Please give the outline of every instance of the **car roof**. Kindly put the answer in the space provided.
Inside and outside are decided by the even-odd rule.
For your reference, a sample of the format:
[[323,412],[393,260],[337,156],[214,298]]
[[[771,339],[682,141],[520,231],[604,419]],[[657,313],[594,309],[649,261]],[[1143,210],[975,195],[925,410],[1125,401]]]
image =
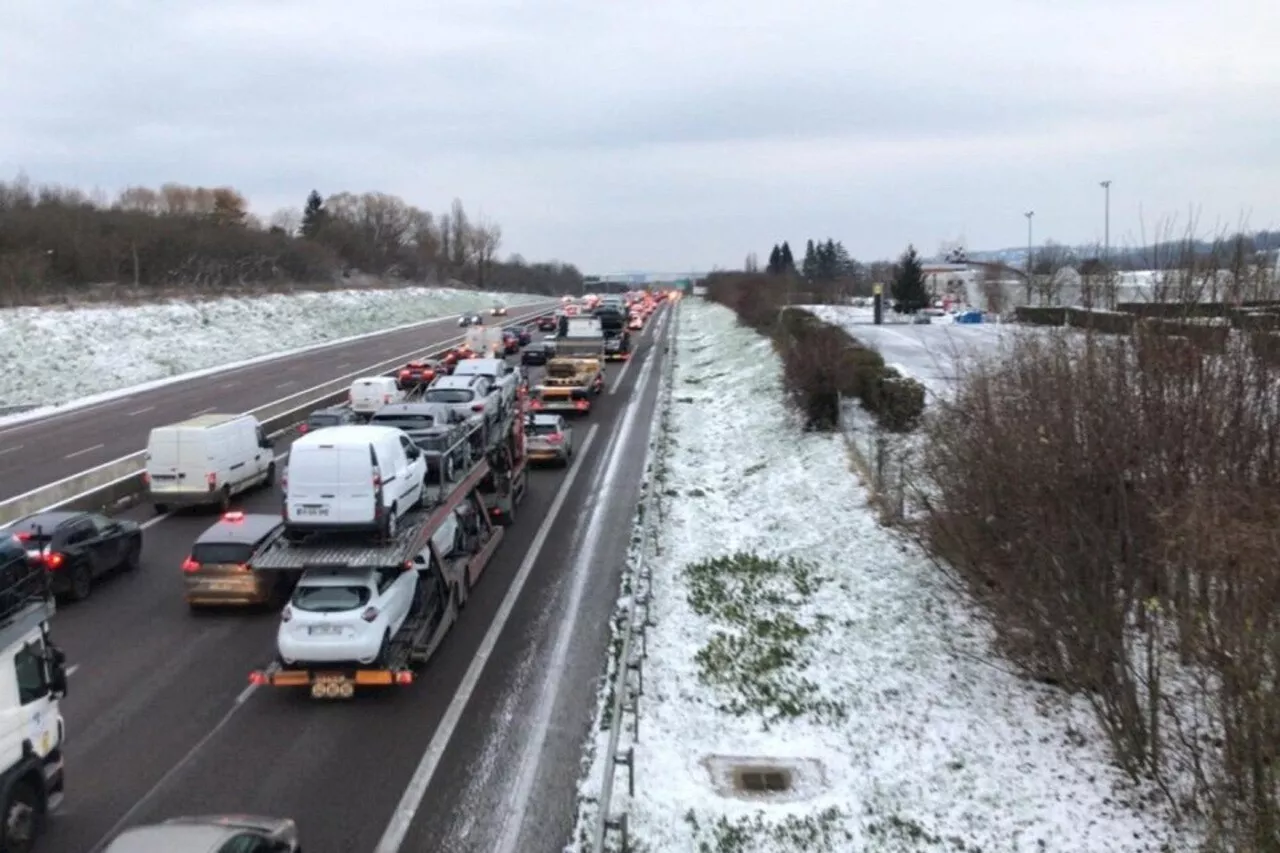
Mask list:
[[213,853],[231,837],[245,830],[237,827],[186,823],[170,823],[128,829],[116,837],[106,849],[105,853],[174,853],[178,851],[185,853]]
[[329,407],[313,410],[310,415],[342,415],[351,411],[343,405],[335,405]]
[[293,447],[330,445],[340,443],[372,443],[384,438],[389,434],[399,434],[400,430],[392,427],[364,424],[345,424],[307,433],[294,441]]
[[221,518],[207,529],[195,540],[196,544],[223,543],[254,544],[270,533],[283,522],[278,514],[245,513],[236,518]]
[[548,425],[552,426],[557,425],[562,420],[561,416],[553,414],[533,414],[533,423],[536,425]]
[[48,529],[53,529],[67,522],[88,514],[82,511],[47,511],[34,514],[21,519],[13,525],[14,529],[23,528],[33,528],[37,526]]
[[470,389],[476,376],[465,374],[456,374],[440,377],[433,383],[432,388],[455,388]]
[[443,404],[436,402],[422,401],[387,404],[379,408],[375,415],[388,414],[415,414],[419,413],[434,414],[439,413]]
[[472,369],[480,369],[505,364],[505,359],[493,357],[487,358],[478,358],[468,359],[459,363],[455,369],[455,375],[458,375],[458,371],[472,365]]
[[326,587],[346,586],[355,583],[362,584],[370,582],[377,573],[377,569],[367,568],[353,568],[327,569],[312,569],[305,571],[298,583],[299,586]]

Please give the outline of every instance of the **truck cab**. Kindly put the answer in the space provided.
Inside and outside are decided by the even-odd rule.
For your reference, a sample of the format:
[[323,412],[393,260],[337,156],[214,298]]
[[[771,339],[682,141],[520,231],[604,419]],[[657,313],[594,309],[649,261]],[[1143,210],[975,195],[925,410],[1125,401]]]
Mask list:
[[62,802],[64,722],[58,705],[67,688],[65,657],[49,637],[49,622],[56,608],[43,566],[29,561],[24,546],[11,536],[0,538],[0,850],[29,850],[43,831],[47,818]]

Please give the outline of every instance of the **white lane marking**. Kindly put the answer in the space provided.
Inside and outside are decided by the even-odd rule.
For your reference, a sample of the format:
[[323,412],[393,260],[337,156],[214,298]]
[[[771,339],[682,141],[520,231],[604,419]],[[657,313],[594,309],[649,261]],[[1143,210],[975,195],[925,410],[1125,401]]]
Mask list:
[[205,414],[211,413],[215,411],[216,407],[210,407],[205,409],[200,410],[191,414],[190,417],[196,417]]
[[67,667],[66,668],[65,672],[68,677],[74,675],[76,671],[80,668],[80,664],[74,664]]
[[219,384],[219,388],[229,388],[237,386],[241,383],[237,380],[231,380]]
[[131,411],[126,414],[131,417],[132,417],[146,413],[155,410],[156,407],[154,406],[148,406],[137,410]]
[[2,456],[22,449],[26,445],[18,445],[10,447],[0,450],[0,456]]
[[260,685],[255,683],[247,686],[237,697],[234,704],[237,706],[244,704],[253,694],[257,690]]
[[[145,530],[156,525],[173,516],[178,510],[174,510],[167,513],[163,514],[141,523],[140,528]],[[280,462],[288,457],[289,450],[275,456],[275,461]]]
[[333,366],[337,369],[342,369],[350,367],[351,363],[350,360],[345,362],[341,362]]
[[204,746],[208,744],[229,722],[242,703],[238,703],[233,705],[215,725],[172,767],[138,800],[128,810],[91,849],[90,853],[100,853],[111,840],[126,826],[130,824],[135,816],[184,768],[191,762]]
[[611,507],[608,497],[613,489],[626,455],[623,451],[630,443],[656,359],[650,347],[621,423],[614,431],[615,442],[609,452],[600,486],[594,494],[593,508],[586,532],[571,571],[571,585],[563,619],[559,621],[555,643],[549,663],[542,671],[544,675],[530,738],[526,742],[515,784],[511,792],[512,802],[501,811],[506,815],[495,853],[515,853],[519,848],[519,840],[535,790],[537,776],[559,694],[558,687],[565,678],[571,644],[574,638],[587,582],[594,572],[596,551]]
[[102,448],[106,445],[100,443],[93,446],[67,454],[63,457],[66,459],[70,459],[93,452]]
[[573,485],[599,429],[599,424],[592,424],[571,468],[562,483],[493,620],[403,794],[376,848],[374,853],[398,853],[402,845],[429,786],[501,634],[505,627]]
[[287,380],[287,381],[280,383],[275,386],[277,388],[285,388],[297,384],[297,380]]

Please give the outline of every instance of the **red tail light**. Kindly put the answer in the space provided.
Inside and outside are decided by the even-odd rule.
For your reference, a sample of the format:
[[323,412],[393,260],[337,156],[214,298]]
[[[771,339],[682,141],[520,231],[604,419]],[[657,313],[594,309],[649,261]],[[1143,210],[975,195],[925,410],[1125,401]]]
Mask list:
[[149,472],[144,470],[143,475],[144,486],[145,485],[149,486],[151,483],[151,476]]
[[181,568],[184,573],[193,573],[197,571],[201,568],[201,564],[195,561],[189,556],[188,556],[182,564]]
[[401,379],[407,378],[411,375],[411,371],[406,369],[400,371],[399,375]]
[[249,679],[249,683],[253,685],[261,686],[268,683],[268,679],[265,673],[255,671],[250,674]]
[[476,403],[471,406],[471,411],[476,412],[483,412],[485,409],[485,404],[481,403]]
[[206,479],[209,491],[213,491],[217,489],[217,473],[211,472],[206,475]]
[[399,685],[408,685],[413,683],[413,673],[409,671],[402,671],[400,672],[396,672],[394,676],[395,683]]
[[299,424],[298,430],[300,434],[304,434],[308,432],[310,426],[306,423]]
[[585,411],[589,408],[590,403],[586,400],[578,400],[575,405],[578,410]]
[[379,612],[377,608],[370,606],[363,611],[361,617],[364,621],[372,623],[377,619]]
[[62,566],[65,561],[64,555],[56,552],[50,552],[43,555],[43,561],[47,570],[52,571],[56,570]]
[[375,473],[372,478],[372,484],[375,489],[379,489],[383,486],[382,480],[379,473]]
[[542,410],[543,406],[543,402],[539,399],[533,399],[529,404],[529,408],[534,411]]
[[383,394],[383,404],[390,404],[392,401],[392,395],[388,394]]
[[31,533],[19,533],[15,535],[19,542],[28,542],[32,540],[33,536]]

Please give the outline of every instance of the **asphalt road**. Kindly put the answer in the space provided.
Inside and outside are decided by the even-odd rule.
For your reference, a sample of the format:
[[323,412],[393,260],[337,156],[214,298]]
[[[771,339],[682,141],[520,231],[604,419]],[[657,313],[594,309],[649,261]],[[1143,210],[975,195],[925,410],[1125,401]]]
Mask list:
[[[666,310],[652,318],[629,365],[609,367],[611,394],[601,397],[593,414],[576,425],[576,473],[535,470],[517,519],[474,590],[458,624],[414,685],[361,695],[348,702],[315,702],[303,691],[249,687],[246,675],[271,657],[278,615],[234,612],[192,616],[183,602],[179,565],[211,516],[181,514],[159,520],[146,532],[143,565],[137,572],[104,580],[88,601],[60,610],[52,629],[73,667],[66,701],[68,796],[40,849],[50,851],[92,851],[123,827],[183,814],[231,811],[289,816],[298,821],[307,853],[375,851],[479,651],[541,528],[548,522],[528,579],[466,701],[458,700],[463,712],[398,848],[407,851],[494,851],[507,815],[530,815],[514,850],[559,852],[570,834],[582,748],[590,729],[600,675],[659,383],[661,351],[653,336],[666,327]],[[262,491],[243,500],[245,511],[278,512],[279,495]],[[568,476],[574,477],[553,520],[547,516]],[[522,782],[520,768],[528,755],[534,758]],[[592,424],[598,426],[589,447],[583,446]]]
[[[368,366],[435,347],[461,335],[456,316],[405,329],[168,385],[0,429],[0,500],[4,500],[144,449],[151,428],[174,423],[203,412],[242,412],[254,409],[349,374],[355,379]],[[556,301],[512,308],[504,323],[533,317],[555,308]]]

